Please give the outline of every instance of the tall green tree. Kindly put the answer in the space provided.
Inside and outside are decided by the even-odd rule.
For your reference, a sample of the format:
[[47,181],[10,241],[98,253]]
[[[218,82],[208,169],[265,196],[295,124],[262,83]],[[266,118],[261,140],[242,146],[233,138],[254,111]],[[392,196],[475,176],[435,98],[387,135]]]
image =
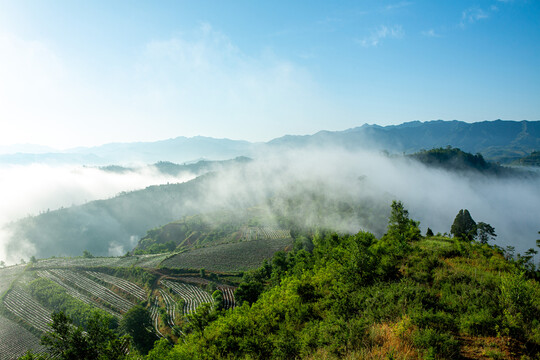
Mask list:
[[392,237],[402,242],[406,242],[415,241],[420,239],[420,235],[419,222],[410,219],[408,211],[404,206],[402,202],[394,200],[391,206],[391,212],[387,228],[387,236]]
[[459,237],[463,240],[469,241],[473,240],[476,234],[477,228],[476,222],[473,219],[467,209],[461,209],[456,216],[452,225],[450,231],[455,237]]
[[120,322],[120,329],[126,334],[131,336],[135,348],[144,354],[147,354],[149,350],[153,347],[154,342],[158,339],[153,330],[151,317],[149,311],[141,305],[136,305],[126,312]]
[[487,244],[489,240],[494,240],[497,235],[495,233],[495,229],[489,224],[483,222],[479,222],[476,227],[477,229],[477,234],[479,241],[483,244]]

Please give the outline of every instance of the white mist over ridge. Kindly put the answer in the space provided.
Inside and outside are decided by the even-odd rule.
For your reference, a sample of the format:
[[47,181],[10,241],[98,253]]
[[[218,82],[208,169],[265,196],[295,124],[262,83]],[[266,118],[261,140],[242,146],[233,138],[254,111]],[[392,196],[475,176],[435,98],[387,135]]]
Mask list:
[[[284,150],[260,153],[254,161],[224,167],[213,176],[197,183],[198,193],[190,198],[184,195],[174,205],[179,208],[168,214],[192,214],[210,212],[221,209],[236,211],[252,206],[268,207],[267,198],[291,197],[304,198],[304,203],[297,210],[297,216],[307,224],[331,227],[342,232],[370,231],[382,235],[392,199],[401,200],[409,211],[411,218],[420,221],[423,234],[428,226],[435,232],[447,233],[459,209],[468,209],[475,221],[492,224],[498,236],[494,244],[501,246],[513,245],[521,253],[534,246],[540,226],[540,178],[500,177],[475,173],[455,172],[429,167],[408,158],[388,156],[382,153],[366,151],[349,151],[333,147],[318,147],[299,150]],[[4,201],[0,211],[0,220],[3,224],[29,214],[97,199],[110,197],[120,192],[142,188],[149,185],[179,182],[191,179],[193,174],[180,178],[164,175],[150,169],[120,174],[82,167],[54,167],[38,165],[2,169],[0,187]],[[321,194],[331,201],[372,206],[373,215],[355,222],[337,215],[331,208],[321,210],[313,208],[310,194]],[[4,233],[0,239],[0,245],[17,243],[19,252],[6,254],[4,246],[0,246],[0,259],[16,262],[22,257],[26,259],[32,255],[37,245],[28,239],[15,239]],[[119,255],[133,248],[139,233],[126,229],[125,236],[99,240],[107,241],[103,255]],[[85,221],[107,227],[108,222],[101,218],[89,218]],[[133,218],[139,216],[138,209],[132,208]],[[80,251],[72,251],[72,255],[80,255]],[[136,207],[145,207],[144,202]],[[158,222],[154,226],[165,225]],[[69,254],[68,243],[65,250]]]
[[[535,246],[540,228],[540,177],[498,176],[473,172],[458,172],[430,167],[409,158],[388,156],[382,153],[366,151],[349,151],[341,149],[314,147],[309,149],[267,154],[250,164],[244,173],[226,172],[220,174],[219,179],[208,191],[206,206],[234,204],[238,209],[244,200],[247,207],[252,197],[263,198],[269,194],[286,193],[291,184],[304,184],[308,190],[317,191],[321,189],[331,192],[330,196],[336,199],[345,199],[352,202],[370,199],[384,203],[388,210],[392,199],[401,200],[409,211],[411,218],[420,221],[423,234],[429,226],[434,232],[448,233],[456,215],[460,209],[468,209],[476,222],[487,222],[495,228],[497,235],[495,244],[504,247],[508,245],[515,246],[518,253]],[[336,230],[354,232],[360,230],[377,231],[360,223],[351,226],[339,220],[333,225]],[[308,209],[305,218],[311,217]]]
[[[33,216],[46,212],[81,204],[95,200],[113,197],[121,192],[141,189],[151,185],[182,182],[192,179],[194,175],[185,173],[179,176],[175,176],[164,174],[151,167],[142,167],[134,171],[119,173],[104,171],[98,168],[79,166],[57,166],[38,164],[24,165],[0,166],[0,230],[0,259],[8,263],[19,262],[21,257],[28,258],[32,252],[33,245],[21,241],[21,254],[6,254],[5,245],[10,236],[4,227],[9,223],[28,216]],[[116,249],[113,255],[117,255],[118,247],[112,244],[111,249]]]

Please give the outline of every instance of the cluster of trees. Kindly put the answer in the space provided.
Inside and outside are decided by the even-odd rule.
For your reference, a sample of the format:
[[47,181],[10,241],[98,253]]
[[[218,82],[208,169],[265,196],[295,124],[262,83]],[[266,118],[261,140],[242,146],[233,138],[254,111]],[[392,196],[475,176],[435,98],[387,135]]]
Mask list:
[[43,335],[41,343],[48,349],[48,353],[36,354],[30,351],[24,356],[19,359],[24,360],[45,360],[51,358],[65,360],[107,360],[140,359],[152,349],[157,338],[153,330],[151,317],[147,309],[141,305],[136,305],[124,315],[119,325],[111,322],[111,318],[97,311],[82,325],[75,324],[72,318],[61,311],[52,313],[51,331]]
[[489,240],[493,240],[496,237],[495,230],[491,225],[483,222],[476,223],[471,216],[467,209],[461,209],[456,216],[451,228],[450,232],[455,236],[467,241],[471,241],[477,238],[482,244],[487,244]]

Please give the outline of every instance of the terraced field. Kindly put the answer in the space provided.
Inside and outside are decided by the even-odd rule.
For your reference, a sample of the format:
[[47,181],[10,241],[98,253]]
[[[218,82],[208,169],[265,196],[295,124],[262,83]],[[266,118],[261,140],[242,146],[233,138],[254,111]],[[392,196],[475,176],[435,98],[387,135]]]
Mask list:
[[24,321],[24,322],[37,329],[43,332],[50,330],[48,325],[52,320],[49,314],[50,312],[33,299],[31,295],[23,289],[15,285],[7,294],[4,299],[3,304],[7,310]]
[[132,282],[117,277],[102,273],[98,272],[90,271],[86,271],[85,273],[112,285],[120,289],[141,301],[145,301],[147,297],[145,290],[144,290],[136,284]]
[[103,310],[118,318],[121,317],[120,313],[112,310],[93,300],[88,296],[84,294],[78,290],[74,287],[65,282],[59,277],[54,274],[50,271],[46,270],[41,270],[36,272],[38,276],[39,276],[53,281],[64,288],[69,295],[82,301],[87,304],[92,305],[98,307]]
[[117,311],[123,313],[128,311],[131,307],[135,305],[134,303],[118,295],[102,285],[90,279],[81,273],[70,270],[54,269],[52,272],[64,281],[88,294],[104,303],[114,311]]
[[40,353],[44,351],[44,349],[39,342],[39,338],[21,326],[12,321],[6,317],[0,316],[0,359],[9,360],[16,359],[24,354],[28,350],[32,350],[35,352]]
[[176,255],[162,262],[161,266],[170,268],[199,269],[203,268],[207,270],[226,272],[243,271],[260,266],[264,259],[270,259],[275,252],[291,247],[294,241],[290,238],[283,239],[269,239],[216,245],[211,247],[199,248]]
[[[29,328],[42,332],[48,332],[52,310],[32,296],[26,285],[35,279],[45,278],[61,286],[68,295],[108,312],[119,319],[137,302],[151,299],[148,307],[156,332],[160,337],[169,336],[173,328],[181,317],[196,311],[197,307],[203,303],[214,303],[211,294],[202,289],[210,283],[208,279],[187,275],[159,281],[151,293],[140,285],[118,276],[111,276],[96,267],[116,267],[147,266],[154,270],[149,273],[162,277],[159,269],[159,265],[169,254],[158,255],[144,255],[121,258],[73,258],[69,259],[55,258],[38,261],[30,265],[21,265],[0,269],[0,295],[4,295],[0,304],[0,310],[9,315],[0,316],[0,359],[16,359],[29,349],[39,352],[45,350],[39,343],[39,338]],[[264,244],[270,257],[276,248],[280,250],[291,243],[290,239],[285,241],[267,240],[247,242],[216,247],[219,253],[225,256],[223,262],[235,262],[237,258],[231,255],[226,251],[241,252],[244,260],[248,257],[248,262],[243,262],[241,266],[259,265],[262,258],[249,258],[250,243],[259,247]],[[218,283],[217,288],[223,292],[224,306],[229,309],[235,306],[234,287]],[[191,251],[194,255],[204,253],[212,248]],[[217,261],[218,268],[231,269]],[[181,309],[176,301],[179,297],[183,299]],[[166,319],[161,316],[164,310],[167,315]],[[211,270],[212,266],[205,266],[207,270]]]
[[169,288],[181,297],[184,301],[184,305],[183,309],[181,309],[184,315],[188,314],[192,312],[196,311],[197,307],[204,303],[213,303],[213,299],[211,295],[207,292],[203,290],[196,286],[184,283],[168,280],[164,279],[159,282],[165,287]]
[[26,265],[21,264],[0,269],[0,296],[7,290],[8,290],[12,283],[18,276],[22,274],[24,270]]
[[[224,303],[224,308],[234,308],[236,304],[235,301],[234,292],[237,288],[232,286],[221,284],[217,285],[217,289],[221,290],[223,295]],[[192,283],[206,286],[211,282],[206,279],[198,277],[184,276],[186,277],[176,277],[175,279],[179,281],[188,283]]]
[[159,327],[159,304],[157,298],[154,298],[152,301],[149,309],[152,320],[156,333],[161,337],[165,336],[160,332]]
[[174,300],[167,292],[162,290],[163,289],[159,289],[159,291],[166,305],[166,310],[168,317],[168,324],[171,328],[175,325],[176,315],[177,304]]
[[76,267],[129,267],[133,266],[145,268],[153,268],[158,267],[159,263],[170,254],[153,254],[151,255],[142,255],[123,257],[112,257],[78,258],[53,258],[40,260],[33,264],[33,269],[43,269],[55,268]]
[[277,228],[267,227],[246,227],[242,229],[241,238],[247,241],[258,240],[283,239],[291,238],[290,230],[285,230]]

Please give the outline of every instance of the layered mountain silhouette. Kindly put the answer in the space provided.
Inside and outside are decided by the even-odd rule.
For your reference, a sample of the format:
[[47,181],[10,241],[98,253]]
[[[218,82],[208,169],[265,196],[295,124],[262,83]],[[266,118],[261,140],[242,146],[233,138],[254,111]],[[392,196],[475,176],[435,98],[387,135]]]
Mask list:
[[222,160],[243,156],[255,157],[258,152],[282,148],[299,148],[309,146],[339,146],[351,149],[359,148],[381,150],[400,153],[412,153],[424,149],[452,146],[474,154],[480,153],[488,160],[503,163],[509,163],[540,149],[540,121],[512,121],[500,120],[469,123],[455,120],[451,121],[436,120],[425,122],[416,121],[390,126],[366,125],[341,131],[321,131],[311,135],[288,135],[274,139],[266,143],[254,143],[240,140],[220,139],[199,136],[190,138],[182,137],[153,142],[113,143],[95,147],[73,149],[62,152],[0,154],[0,163],[23,164],[40,162],[51,163],[65,163],[97,165],[136,163],[154,163],[160,161],[168,161],[180,163],[197,161],[201,159]]

